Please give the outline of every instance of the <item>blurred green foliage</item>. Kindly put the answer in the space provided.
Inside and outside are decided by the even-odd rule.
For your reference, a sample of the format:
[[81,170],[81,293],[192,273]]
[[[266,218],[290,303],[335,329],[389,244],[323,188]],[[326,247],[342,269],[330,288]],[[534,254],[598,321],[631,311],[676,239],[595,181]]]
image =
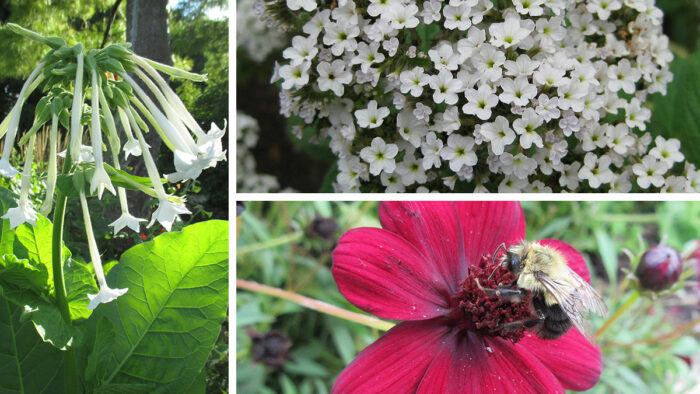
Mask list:
[[[236,325],[236,346],[237,388],[239,392],[272,393],[326,393],[341,370],[363,349],[381,335],[380,331],[313,311],[284,300],[240,290],[237,294]],[[379,227],[376,202],[249,202],[238,220],[236,277],[281,288],[361,313],[339,293],[331,274],[331,254],[339,236],[348,229],[365,226]],[[700,202],[523,202],[527,228],[527,239],[555,238],[570,243],[583,254],[593,275],[593,284],[604,296],[612,314],[636,291],[634,282],[628,275],[646,248],[665,237],[668,245],[680,250],[691,240],[700,238]],[[637,340],[649,340],[671,332],[689,320],[699,316],[698,297],[685,282],[657,295],[644,294],[597,341],[603,351],[604,367],[600,382],[590,391],[597,393],[671,392],[692,386],[688,366],[679,356],[700,355],[700,341],[692,336],[686,335],[659,342],[629,346],[619,346]],[[275,367],[254,361],[255,350],[250,333],[266,333],[272,330],[281,331],[293,342],[283,366]],[[339,227],[332,240],[326,240],[313,231],[313,221],[317,217],[334,218]],[[603,325],[604,319],[598,318],[591,322],[596,329]],[[692,275],[692,268],[686,265],[684,277]],[[622,251],[626,249],[634,255],[632,262]]]

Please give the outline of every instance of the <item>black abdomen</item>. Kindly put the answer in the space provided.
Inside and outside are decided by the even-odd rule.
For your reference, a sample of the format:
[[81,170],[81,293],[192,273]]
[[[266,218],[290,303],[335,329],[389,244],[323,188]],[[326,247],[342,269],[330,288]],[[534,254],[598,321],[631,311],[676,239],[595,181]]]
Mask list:
[[559,304],[548,306],[544,300],[544,296],[541,294],[537,294],[533,299],[533,303],[536,310],[540,311],[544,314],[545,318],[542,322],[533,328],[533,330],[537,335],[543,339],[557,339],[563,335],[572,327],[572,323]]

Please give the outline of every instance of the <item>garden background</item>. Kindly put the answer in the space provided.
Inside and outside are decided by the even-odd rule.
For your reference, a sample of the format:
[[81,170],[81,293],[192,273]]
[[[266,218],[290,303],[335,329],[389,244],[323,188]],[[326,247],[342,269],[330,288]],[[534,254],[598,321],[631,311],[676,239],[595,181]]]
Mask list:
[[[236,110],[257,120],[259,131],[253,131],[239,137],[237,160],[241,169],[246,164],[246,172],[240,172],[237,181],[239,191],[253,187],[256,192],[290,190],[302,192],[333,192],[332,184],[337,177],[336,158],[328,146],[328,139],[319,142],[313,140],[314,133],[307,132],[301,141],[291,134],[291,126],[294,122],[279,114],[279,88],[269,82],[272,75],[275,61],[283,60],[281,52],[291,41],[291,37],[273,28],[265,28],[264,21],[255,23],[254,0],[237,0],[237,94],[239,98]],[[667,138],[678,138],[681,142],[681,150],[689,162],[700,168],[700,52],[697,44],[700,25],[700,3],[694,0],[656,0],[656,5],[664,11],[663,31],[671,40],[671,49],[675,57],[671,67],[675,79],[668,85],[668,95],[662,96],[658,93],[650,97],[648,104],[652,110],[652,119],[648,130],[653,136],[661,135]],[[261,176],[255,175],[248,170],[252,168]],[[237,127],[244,127],[242,121]],[[244,125],[249,125],[247,118]]]

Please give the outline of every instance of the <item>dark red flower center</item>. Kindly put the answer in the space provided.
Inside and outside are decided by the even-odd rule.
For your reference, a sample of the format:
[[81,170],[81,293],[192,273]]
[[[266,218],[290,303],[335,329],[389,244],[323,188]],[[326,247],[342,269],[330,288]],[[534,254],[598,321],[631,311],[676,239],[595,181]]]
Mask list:
[[[462,329],[476,332],[482,335],[503,337],[517,343],[525,334],[525,329],[522,325],[508,323],[524,322],[534,317],[532,309],[532,296],[530,291],[525,291],[520,300],[504,299],[492,294],[488,294],[482,289],[498,289],[500,285],[504,286],[513,282],[514,278],[510,271],[506,268],[499,268],[489,280],[490,276],[496,264],[492,264],[492,255],[484,255],[479,263],[471,266],[466,279],[460,283],[459,290],[453,299],[453,310],[450,316],[455,320],[455,324]],[[518,290],[517,285],[512,285],[511,289]]]

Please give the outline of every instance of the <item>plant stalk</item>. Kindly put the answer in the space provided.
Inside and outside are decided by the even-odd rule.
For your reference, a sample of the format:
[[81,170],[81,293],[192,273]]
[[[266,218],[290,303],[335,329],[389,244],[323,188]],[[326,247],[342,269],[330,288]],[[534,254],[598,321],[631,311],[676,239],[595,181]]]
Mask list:
[[[63,268],[63,232],[65,212],[67,201],[67,196],[62,192],[60,188],[56,189],[56,202],[53,219],[52,252],[52,263],[56,303],[65,322],[70,326],[72,325],[69,306],[66,293]],[[79,393],[79,388],[76,361],[75,352],[73,347],[68,347],[64,352],[65,386],[66,393],[70,394]],[[62,174],[68,174],[71,168],[71,161],[69,151],[67,151],[62,170]]]
[[265,241],[247,245],[237,248],[236,255],[240,256],[254,252],[271,248],[284,245],[288,243],[296,241],[304,237],[304,233],[300,231],[300,232],[293,233],[282,236]]
[[636,302],[640,295],[640,292],[634,292],[620,308],[616,312],[611,318],[607,320],[604,324],[595,334],[595,338],[598,339],[603,333],[609,329],[612,324],[616,321]]
[[384,331],[390,330],[395,324],[366,315],[346,310],[342,308],[292,292],[269,286],[245,280],[237,279],[236,284],[237,288],[243,289],[280,298],[290,301],[310,309],[333,316]]

